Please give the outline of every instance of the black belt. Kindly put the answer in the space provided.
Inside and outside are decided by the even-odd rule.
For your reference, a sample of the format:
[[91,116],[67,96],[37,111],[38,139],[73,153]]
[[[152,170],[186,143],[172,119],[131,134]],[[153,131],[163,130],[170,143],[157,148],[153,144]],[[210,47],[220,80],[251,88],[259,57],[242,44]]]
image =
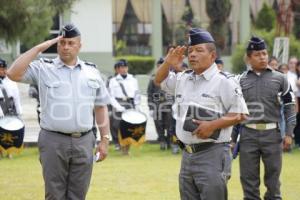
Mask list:
[[135,99],[133,98],[125,97],[123,98],[116,98],[117,101],[127,101],[125,102],[129,101],[133,101]]
[[85,132],[80,132],[66,133],[55,131],[49,131],[51,130],[42,129],[46,131],[55,133],[71,137],[78,138],[79,138],[93,131],[92,130],[92,129]]
[[177,140],[177,143],[179,147],[183,150],[184,150],[189,153],[194,153],[206,150],[208,149],[215,144],[217,143],[210,142],[206,142],[194,144],[185,144],[179,140]]

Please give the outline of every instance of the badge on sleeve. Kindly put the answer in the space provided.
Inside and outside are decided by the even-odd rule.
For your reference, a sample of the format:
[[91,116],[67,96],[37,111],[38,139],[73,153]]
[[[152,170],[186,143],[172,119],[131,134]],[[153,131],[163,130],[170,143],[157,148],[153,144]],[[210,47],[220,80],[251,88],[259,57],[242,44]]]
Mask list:
[[240,88],[235,88],[235,90],[234,90],[236,95],[242,97],[243,97],[243,94]]

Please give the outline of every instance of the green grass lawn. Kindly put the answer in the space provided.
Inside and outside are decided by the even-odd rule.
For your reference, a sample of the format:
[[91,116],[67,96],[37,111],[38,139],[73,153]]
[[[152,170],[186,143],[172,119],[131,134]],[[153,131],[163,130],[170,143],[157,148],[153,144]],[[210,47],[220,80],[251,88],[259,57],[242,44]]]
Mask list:
[[[175,200],[179,199],[178,184],[178,177],[181,155],[172,155],[170,151],[160,152],[158,144],[145,144],[139,148],[132,148],[130,156],[122,156],[111,148],[109,156],[105,162],[95,164],[91,183],[87,198],[89,200],[97,200],[101,199],[108,200],[112,199],[123,200]],[[20,155],[16,156],[11,160],[5,159],[0,160],[0,199],[7,200],[37,200],[44,199],[44,188],[40,165],[38,159],[38,152],[36,148],[26,148]],[[299,168],[300,164],[300,150],[296,149],[291,153],[284,153],[283,169],[281,178],[282,182],[282,191],[284,200],[296,200],[300,199],[300,172]],[[233,161],[233,174],[228,186],[229,192],[229,200],[242,200],[242,192],[239,180],[238,160]],[[266,190],[262,185],[261,189],[262,193]]]

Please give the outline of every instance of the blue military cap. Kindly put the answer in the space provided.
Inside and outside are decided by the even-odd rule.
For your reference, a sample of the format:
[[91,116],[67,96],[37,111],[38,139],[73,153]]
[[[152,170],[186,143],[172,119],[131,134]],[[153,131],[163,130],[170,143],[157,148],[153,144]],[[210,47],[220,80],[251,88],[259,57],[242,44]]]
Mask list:
[[64,38],[71,38],[76,37],[81,35],[81,34],[77,27],[72,24],[68,24],[66,25],[62,28],[60,36],[61,34],[63,37]]
[[251,51],[253,50],[257,51],[266,49],[266,44],[264,40],[258,37],[254,36],[253,35],[249,41],[247,48],[247,51]]
[[214,43],[215,41],[209,32],[203,29],[197,28],[191,28],[189,32],[189,45],[191,46],[204,43]]
[[155,63],[158,65],[162,64],[164,62],[164,58],[160,57],[158,61]]
[[216,64],[224,64],[222,60],[219,58],[218,57],[215,61]]
[[0,58],[0,67],[2,68],[6,68],[7,66],[6,61]]
[[118,66],[118,67],[123,66],[128,66],[128,64],[127,60],[123,59],[121,59],[117,62],[119,63]]
[[114,66],[115,69],[119,67],[119,61],[115,63]]

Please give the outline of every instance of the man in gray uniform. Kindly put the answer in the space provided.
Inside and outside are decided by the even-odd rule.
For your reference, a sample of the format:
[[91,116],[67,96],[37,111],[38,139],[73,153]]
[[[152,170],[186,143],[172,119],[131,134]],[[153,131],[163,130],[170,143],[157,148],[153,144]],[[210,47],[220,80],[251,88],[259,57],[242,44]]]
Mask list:
[[[13,80],[37,85],[40,93],[41,119],[40,123],[41,129],[38,140],[38,145],[40,153],[40,160],[43,170],[43,175],[45,183],[45,199],[49,200],[56,199],[84,200],[88,189],[92,172],[93,160],[93,151],[96,140],[92,132],[93,122],[93,111],[95,111],[95,117],[101,136],[101,141],[97,147],[96,151],[100,153],[98,161],[104,160],[108,153],[109,135],[109,122],[107,108],[106,104],[109,103],[108,93],[104,83],[95,65],[81,60],[77,57],[81,46],[81,39],[79,30],[73,24],[68,24],[62,28],[62,35],[54,39],[46,41],[34,47],[23,54],[14,62],[8,71],[8,76]],[[57,43],[58,57],[52,60],[44,59],[33,61],[37,55]]]
[[280,103],[278,97],[279,94],[284,105],[284,114],[287,124],[287,134],[284,139],[284,145],[287,146],[291,144],[291,138],[295,122],[295,106],[292,92],[288,82],[284,75],[268,66],[268,55],[264,40],[257,37],[252,37],[247,47],[247,60],[251,67],[248,71],[241,75],[240,83],[244,97],[247,103],[250,114],[249,118],[240,129],[240,178],[244,193],[244,200],[261,200],[259,187],[260,183],[260,159],[261,157],[265,169],[264,182],[267,190],[264,196],[264,200],[279,200],[281,199],[279,178],[282,164],[282,139],[278,125],[280,117]]
[[[168,92],[175,95],[174,115],[176,116],[176,133],[183,151],[179,180],[180,194],[182,200],[223,200],[227,199],[227,193],[226,178],[223,173],[224,169],[225,157],[228,152],[223,151],[230,140],[230,136],[233,125],[243,120],[248,111],[239,86],[234,80],[219,70],[214,62],[216,58],[216,49],[215,42],[209,32],[201,29],[194,28],[189,31],[190,40],[188,50],[188,60],[193,70],[187,70],[176,74],[168,71],[170,66],[175,66],[185,58],[184,53],[187,47],[177,47],[170,50],[163,63],[158,70],[155,79],[156,84],[161,84],[161,87]],[[200,108],[205,108],[209,111],[218,112],[221,116],[211,121],[205,120],[197,120],[193,118],[193,123],[197,127],[192,131],[188,131],[184,126],[187,117],[186,114],[190,105],[196,105]],[[217,132],[219,136],[211,138]]]

